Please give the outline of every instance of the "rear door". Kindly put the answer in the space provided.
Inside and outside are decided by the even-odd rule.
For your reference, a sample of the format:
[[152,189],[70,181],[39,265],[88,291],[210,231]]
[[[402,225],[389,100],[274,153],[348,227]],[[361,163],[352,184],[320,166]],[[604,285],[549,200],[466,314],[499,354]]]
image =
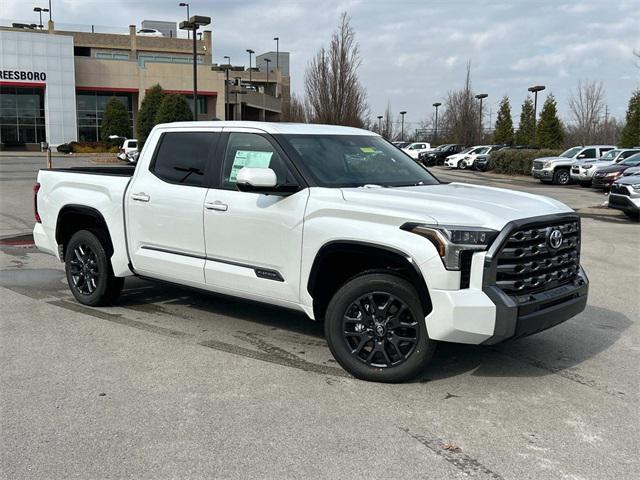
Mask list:
[[140,164],[147,166],[145,170],[136,173],[128,190],[125,202],[127,210],[127,231],[131,261],[136,272],[156,278],[196,285],[204,285],[205,246],[204,242],[203,219],[204,202],[213,169],[212,156],[220,136],[221,128],[183,129],[164,129],[160,137],[150,162]]
[[295,194],[287,196],[267,195],[249,192],[241,192],[236,189],[236,177],[242,166],[267,167],[275,171],[279,185],[294,184],[304,187],[304,183],[273,138],[256,129],[240,128],[228,132],[226,127],[223,143],[219,151],[222,163],[218,185],[208,191],[205,201],[204,220],[206,255],[205,275],[207,284],[213,289],[254,298],[269,298],[298,303],[303,221],[309,192],[308,188],[303,188]]

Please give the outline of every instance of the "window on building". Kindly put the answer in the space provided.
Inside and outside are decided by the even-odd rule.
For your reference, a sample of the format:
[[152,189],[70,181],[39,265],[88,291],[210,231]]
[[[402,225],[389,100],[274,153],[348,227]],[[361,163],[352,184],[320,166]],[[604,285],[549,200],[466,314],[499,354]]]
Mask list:
[[13,87],[0,87],[0,142],[8,146],[17,146],[29,143],[37,143],[46,141],[44,103],[44,89]]
[[132,93],[112,92],[81,91],[76,93],[77,122],[78,126],[78,141],[97,141],[101,140],[101,134],[100,130],[102,122],[102,115],[106,105],[111,98],[115,97],[125,105],[128,111],[132,129],[133,132],[133,97]]
[[219,134],[211,132],[166,132],[162,136],[150,169],[155,175],[166,182],[194,186],[204,186],[205,171],[214,142]]
[[74,46],[74,56],[79,56],[90,57],[91,55],[91,47]]
[[[207,96],[198,95],[197,99],[198,103],[198,114],[208,114],[207,100]],[[194,112],[193,103],[193,95],[184,95],[191,109],[192,113]]]

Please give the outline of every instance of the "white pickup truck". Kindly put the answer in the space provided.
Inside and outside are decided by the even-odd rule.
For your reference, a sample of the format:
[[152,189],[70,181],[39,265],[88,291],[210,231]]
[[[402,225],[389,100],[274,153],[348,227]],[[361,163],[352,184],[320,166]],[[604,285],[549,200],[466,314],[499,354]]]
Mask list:
[[372,381],[401,382],[418,375],[430,360],[437,340],[470,344],[491,344],[535,333],[565,321],[585,309],[589,282],[580,265],[580,219],[570,208],[553,199],[515,191],[439,181],[430,172],[376,134],[348,127],[244,122],[201,122],[158,125],[151,133],[135,167],[83,168],[41,170],[34,190],[36,222],[34,236],[37,247],[65,262],[68,284],[77,301],[92,307],[114,303],[127,276],[140,276],[300,310],[313,319],[324,320],[327,342],[337,361],[355,377]]

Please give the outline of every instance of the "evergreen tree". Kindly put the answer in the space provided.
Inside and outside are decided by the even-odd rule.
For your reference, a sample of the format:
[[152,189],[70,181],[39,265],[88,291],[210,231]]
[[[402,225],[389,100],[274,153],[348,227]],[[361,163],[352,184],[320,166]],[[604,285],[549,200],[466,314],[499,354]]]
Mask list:
[[537,125],[536,134],[537,145],[543,148],[556,149],[561,147],[564,139],[564,133],[562,125],[557,113],[557,104],[553,95],[549,94],[546,99]]
[[511,116],[511,109],[509,99],[505,94],[501,101],[495,124],[494,134],[494,143],[499,144],[513,144],[514,136],[513,124]]
[[155,118],[159,107],[164,97],[163,91],[160,85],[156,84],[147,91],[142,101],[140,109],[138,113],[136,131],[137,129],[137,138],[141,145],[145,142],[150,132],[155,125]]
[[523,101],[519,126],[515,138],[516,143],[523,145],[532,145],[535,141],[535,124],[534,107],[532,99],[528,97]]
[[629,148],[629,147],[640,146],[640,88],[639,90],[634,91],[629,101],[628,108],[626,114],[626,123],[622,131],[619,146]]
[[164,97],[157,112],[155,119],[156,124],[176,122],[193,120],[193,114],[189,105],[185,97],[179,94],[167,94]]
[[131,135],[131,125],[128,112],[126,107],[121,101],[114,97],[112,97],[106,105],[102,116],[101,135],[102,140],[106,142],[109,141],[109,136],[114,135],[129,138]]

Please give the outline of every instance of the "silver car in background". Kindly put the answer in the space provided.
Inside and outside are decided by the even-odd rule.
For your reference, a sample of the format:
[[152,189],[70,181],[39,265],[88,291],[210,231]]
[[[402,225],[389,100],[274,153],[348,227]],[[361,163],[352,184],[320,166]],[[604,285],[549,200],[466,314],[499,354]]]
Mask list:
[[594,173],[598,168],[608,166],[621,161],[635,154],[640,152],[640,149],[621,149],[617,148],[608,151],[600,158],[593,159],[575,160],[572,165],[570,175],[572,180],[583,187],[589,187],[592,183]]

